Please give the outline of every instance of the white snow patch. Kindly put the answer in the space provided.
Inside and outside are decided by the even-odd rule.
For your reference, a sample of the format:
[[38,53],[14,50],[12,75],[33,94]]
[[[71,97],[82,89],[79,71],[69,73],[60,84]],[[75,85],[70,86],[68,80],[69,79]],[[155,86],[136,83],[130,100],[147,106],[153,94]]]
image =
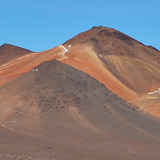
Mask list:
[[7,68],[7,65],[5,64],[3,65],[1,65],[0,68],[1,69]]
[[67,46],[70,48],[71,48],[71,45]]
[[63,45],[59,45],[59,47],[64,49],[64,52],[58,54],[61,55],[63,54],[64,56],[66,52],[67,54],[68,50],[69,49],[66,49]]
[[150,93],[147,94],[150,95],[154,94],[154,92],[150,92]]
[[38,71],[38,69],[35,70]]
[[156,89],[158,90],[148,93],[148,95],[157,94],[155,93],[160,93],[160,88]]

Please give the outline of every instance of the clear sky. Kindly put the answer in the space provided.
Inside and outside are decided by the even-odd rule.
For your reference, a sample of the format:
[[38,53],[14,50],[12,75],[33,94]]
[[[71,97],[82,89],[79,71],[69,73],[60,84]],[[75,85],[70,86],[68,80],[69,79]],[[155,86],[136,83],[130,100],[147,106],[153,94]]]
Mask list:
[[15,45],[29,49],[33,51],[40,51],[48,49],[60,44],[71,38],[77,34],[81,32],[89,29],[95,26],[100,25],[102,20],[103,26],[114,28],[130,36],[147,45],[151,45],[155,47],[160,50],[160,0],[0,0],[0,45],[7,43]]

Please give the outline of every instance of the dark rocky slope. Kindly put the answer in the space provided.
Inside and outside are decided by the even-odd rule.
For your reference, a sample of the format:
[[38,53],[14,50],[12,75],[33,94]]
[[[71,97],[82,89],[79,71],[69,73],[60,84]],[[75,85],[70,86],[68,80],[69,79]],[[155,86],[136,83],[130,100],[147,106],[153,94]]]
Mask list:
[[[44,62],[33,70],[0,87],[0,110],[1,108],[0,117],[1,127],[0,132],[3,136],[3,144],[0,140],[0,147],[4,149],[4,147],[7,142],[7,138],[1,131],[9,130],[9,140],[13,141],[3,153],[10,154],[13,148],[20,148],[14,151],[14,155],[23,155],[25,158],[27,155],[31,155],[36,158],[40,156],[43,159],[84,159],[86,158],[90,160],[103,159],[140,159],[145,160],[153,159],[157,160],[160,156],[160,120],[141,111],[135,108],[127,102],[116,95],[109,90],[102,84],[88,75],[72,67],[54,60],[49,62]],[[20,134],[24,136],[24,138],[19,138],[17,145],[12,138],[16,136],[21,137],[17,135]],[[32,139],[32,143],[25,142],[27,138]],[[39,137],[40,141],[35,140],[34,136]],[[32,146],[38,154],[36,155],[34,151],[31,150]],[[22,145],[27,143],[29,150],[26,150],[26,145]],[[49,146],[48,150],[43,146]]]

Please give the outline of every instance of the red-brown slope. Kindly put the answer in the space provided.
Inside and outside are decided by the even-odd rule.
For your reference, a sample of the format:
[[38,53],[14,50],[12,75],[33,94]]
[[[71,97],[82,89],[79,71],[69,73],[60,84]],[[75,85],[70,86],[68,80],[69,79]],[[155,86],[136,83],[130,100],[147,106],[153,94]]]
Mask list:
[[1,79],[0,83],[1,85],[6,82],[30,70],[41,63],[45,61],[48,61],[54,59],[58,60],[62,62],[70,65],[89,74],[94,77],[101,82],[105,84],[108,88],[121,95],[125,95],[126,100],[127,99],[132,99],[136,97],[136,93],[135,93],[127,87],[124,85],[107,70],[101,61],[98,57],[95,51],[90,46],[72,45],[70,49],[69,45],[64,45],[68,50],[69,51],[64,54],[63,54],[65,51],[63,47],[59,46],[49,50],[37,53],[33,53],[14,60],[4,65],[0,66],[0,73]]
[[12,60],[24,55],[31,53],[31,51],[20,47],[9,44],[4,44],[0,46],[0,65],[4,64]]
[[36,66],[37,66],[41,63],[45,61],[48,61],[59,57],[59,60],[61,56],[57,55],[62,52],[63,52],[63,48],[57,47],[54,48],[43,52],[33,53],[28,55],[22,56],[9,62],[4,64],[0,66],[0,85],[1,85],[23,74],[27,72]]

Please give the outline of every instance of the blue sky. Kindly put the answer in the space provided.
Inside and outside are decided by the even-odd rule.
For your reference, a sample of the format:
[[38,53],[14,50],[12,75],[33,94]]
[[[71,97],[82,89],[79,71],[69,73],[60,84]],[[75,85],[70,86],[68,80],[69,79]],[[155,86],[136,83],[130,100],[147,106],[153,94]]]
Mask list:
[[76,35],[81,32],[89,29],[95,26],[100,25],[102,20],[103,26],[114,28],[130,36],[147,45],[151,45],[155,47],[160,50],[160,0],[0,0],[0,45],[7,43],[15,45],[29,49],[33,51],[40,51],[48,49],[60,44]]

